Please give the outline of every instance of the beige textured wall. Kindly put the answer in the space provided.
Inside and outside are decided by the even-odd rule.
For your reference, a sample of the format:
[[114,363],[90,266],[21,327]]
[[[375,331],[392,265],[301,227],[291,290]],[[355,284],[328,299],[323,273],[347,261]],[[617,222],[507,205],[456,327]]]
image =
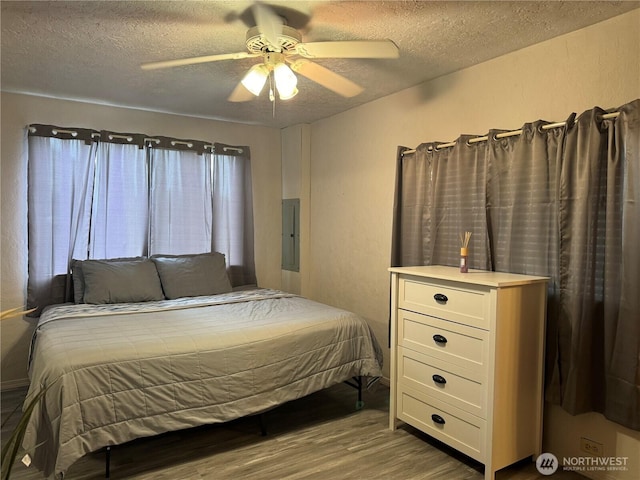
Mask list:
[[309,190],[310,180],[309,176],[310,160],[310,124],[301,124],[281,129],[282,171],[282,199],[300,199],[300,270],[297,272],[282,270],[282,289],[292,293],[306,295],[309,268],[308,256],[309,234]]
[[[640,10],[636,11],[440,78],[316,123],[312,124],[311,155],[310,296],[317,300],[356,311],[368,320],[382,344],[387,345],[389,277],[385,269],[389,266],[396,150],[399,145],[414,147],[425,141],[450,141],[463,133],[483,135],[491,128],[516,129],[526,122],[538,120],[563,121],[572,112],[578,113],[597,105],[605,108],[616,107],[640,97]],[[607,438],[608,454],[632,450],[636,455],[633,472],[627,478],[640,478],[638,435],[620,434],[621,428],[603,420],[596,430],[592,420],[568,424],[568,416],[559,411],[548,425],[548,441],[569,428],[568,439],[559,447],[573,453],[581,435]],[[386,375],[390,359],[385,348]]]
[[[276,129],[244,125],[144,111],[14,94],[3,93],[1,97],[1,202],[1,309],[25,305],[27,270],[27,195],[26,187],[27,168],[23,145],[24,127],[31,123],[41,123],[61,126],[103,129],[121,132],[134,132],[220,142],[235,145],[247,145],[251,148],[254,202],[256,256],[256,266],[259,285],[279,289],[281,280],[280,257],[273,252],[280,252],[280,208],[281,194],[280,147],[280,131]],[[3,388],[26,383],[26,362],[29,339],[34,325],[33,320],[20,318],[1,322],[1,378]]]

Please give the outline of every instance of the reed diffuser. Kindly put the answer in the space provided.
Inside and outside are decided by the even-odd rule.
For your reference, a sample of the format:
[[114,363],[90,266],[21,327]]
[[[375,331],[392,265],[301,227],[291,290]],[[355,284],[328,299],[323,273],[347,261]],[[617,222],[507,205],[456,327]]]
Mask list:
[[472,233],[468,231],[460,234],[461,245],[460,256],[461,254],[460,261],[460,273],[468,273],[468,247]]

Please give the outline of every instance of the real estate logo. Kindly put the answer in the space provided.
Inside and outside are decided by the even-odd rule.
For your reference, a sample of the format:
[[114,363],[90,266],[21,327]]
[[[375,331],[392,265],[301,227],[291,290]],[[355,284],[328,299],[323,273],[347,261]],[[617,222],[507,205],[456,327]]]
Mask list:
[[562,470],[567,471],[585,472],[586,471],[628,471],[628,457],[563,457],[561,465],[556,456],[550,453],[543,453],[536,459],[536,467],[539,473],[546,476],[553,475],[562,465]]
[[628,457],[594,457],[588,456],[586,457],[563,457],[563,470],[568,471],[584,472],[605,471],[611,472],[614,471],[628,471]]
[[557,470],[559,465],[558,460],[556,456],[550,453],[543,453],[536,459],[536,467],[539,473],[546,476],[554,474]]

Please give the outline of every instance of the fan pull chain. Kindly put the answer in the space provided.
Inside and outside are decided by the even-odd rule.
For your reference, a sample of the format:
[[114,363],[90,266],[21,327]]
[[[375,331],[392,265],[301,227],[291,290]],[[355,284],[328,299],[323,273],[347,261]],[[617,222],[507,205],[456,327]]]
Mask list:
[[274,82],[273,81],[273,74],[272,70],[269,74],[269,99],[272,104],[272,117],[275,118],[276,110],[275,93],[273,87]]

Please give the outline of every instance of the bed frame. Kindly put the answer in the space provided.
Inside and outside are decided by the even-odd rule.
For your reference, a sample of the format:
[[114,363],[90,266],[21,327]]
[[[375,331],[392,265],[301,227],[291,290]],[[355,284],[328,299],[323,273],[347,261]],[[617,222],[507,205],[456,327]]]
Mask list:
[[[358,376],[343,382],[357,390],[357,400],[355,404],[356,411],[364,408],[364,403],[362,399],[363,377]],[[114,445],[104,447],[105,455],[105,479],[110,479],[110,466],[112,451]],[[265,417],[266,411],[257,415],[261,436],[266,436],[267,432],[266,421]],[[377,377],[367,384],[369,386],[380,378]]]
[[[33,464],[47,475],[52,473],[61,479],[75,461],[91,451],[105,450],[105,477],[110,478],[110,461],[113,447],[137,438],[213,423],[221,423],[244,416],[257,415],[261,434],[266,435],[265,413],[276,406],[343,382],[357,391],[355,410],[363,408],[363,391],[381,376],[382,353],[365,320],[352,313],[281,291],[259,289],[206,297],[185,298],[141,304],[97,305],[67,305],[45,312],[35,330],[30,371],[33,392],[53,381],[47,408],[34,411],[23,446],[28,449],[43,442],[48,446],[45,450],[36,449]],[[143,401],[142,411],[136,406],[137,399]]]

